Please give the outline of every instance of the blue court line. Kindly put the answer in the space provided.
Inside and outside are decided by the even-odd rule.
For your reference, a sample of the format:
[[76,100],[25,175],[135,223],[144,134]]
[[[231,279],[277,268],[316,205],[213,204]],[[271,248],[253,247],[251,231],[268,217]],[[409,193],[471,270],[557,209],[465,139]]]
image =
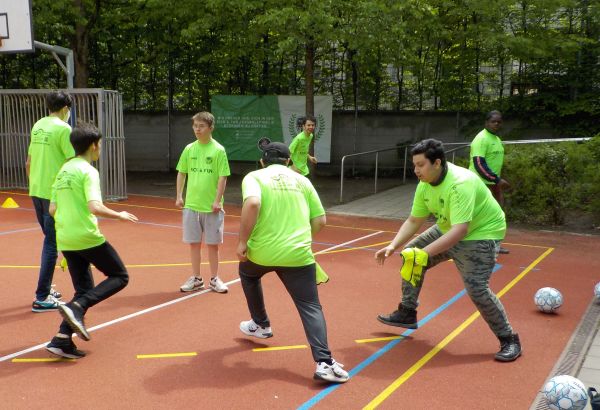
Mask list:
[[[401,339],[396,339],[390,342],[349,371],[349,376],[351,378],[360,372],[405,339],[405,338],[419,329],[408,329],[400,335]],[[438,315],[466,294],[466,290],[463,289],[424,318],[418,322],[418,326],[421,327]],[[332,384],[310,399],[297,408],[299,410],[306,410],[311,408],[331,393],[344,385],[345,384]],[[503,265],[496,264],[493,271],[494,272],[500,269]]]

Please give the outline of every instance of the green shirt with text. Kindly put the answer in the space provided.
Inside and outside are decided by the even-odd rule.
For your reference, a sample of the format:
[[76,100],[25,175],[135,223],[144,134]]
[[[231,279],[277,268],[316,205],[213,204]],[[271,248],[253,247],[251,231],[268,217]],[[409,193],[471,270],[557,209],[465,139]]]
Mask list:
[[31,133],[31,141],[28,150],[28,154],[31,158],[29,176],[29,195],[50,200],[51,195],[52,185],[59,170],[66,160],[76,155],[70,141],[71,126],[57,117],[53,116],[47,116],[37,121],[32,128]]
[[448,171],[442,182],[436,186],[421,181],[418,185],[415,194],[411,215],[415,217],[424,218],[432,214],[435,216],[437,225],[444,234],[448,232],[453,225],[464,223],[468,223],[468,234],[461,240],[500,240],[504,238],[506,230],[505,216],[500,206],[494,198],[491,192],[477,175],[466,169],[447,162]]
[[77,157],[70,160],[62,166],[57,175],[52,190],[51,202],[56,204],[56,212],[54,216],[56,232],[57,248],[62,251],[82,250],[99,246],[105,242],[105,238],[100,232],[96,216],[89,211],[88,201],[102,201],[99,173],[92,165],[82,158]]
[[[219,177],[226,177],[230,175],[230,170],[227,155],[224,147],[212,138],[206,145],[196,141],[187,145],[184,149],[177,165],[177,171],[187,174],[187,186],[184,207],[199,212],[212,212],[212,206],[216,197]],[[221,198],[221,206],[223,203],[223,198]]]
[[249,260],[259,265],[268,266],[298,267],[309,265],[315,262],[311,246],[312,241],[311,224],[311,219],[324,215],[325,212],[315,188],[307,178],[284,166],[275,164],[263,169],[251,172],[242,180],[242,192],[244,201],[250,197],[256,197],[260,199],[260,209],[256,223],[247,244]]
[[307,135],[303,130],[293,140],[289,147],[290,152],[292,161],[294,166],[305,176],[309,174],[309,169],[307,163],[310,144],[314,135],[312,134]]

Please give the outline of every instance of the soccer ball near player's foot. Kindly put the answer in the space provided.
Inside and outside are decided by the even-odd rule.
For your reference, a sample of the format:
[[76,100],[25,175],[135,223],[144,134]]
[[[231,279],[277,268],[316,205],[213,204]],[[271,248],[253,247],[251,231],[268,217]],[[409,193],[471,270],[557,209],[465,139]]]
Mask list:
[[539,310],[545,313],[553,313],[561,306],[563,302],[563,298],[561,293],[557,289],[550,287],[544,287],[537,291],[534,297],[534,301],[536,305]]
[[546,383],[542,392],[549,408],[553,410],[579,410],[584,409],[587,403],[587,395],[586,388],[582,382],[576,378],[568,375],[560,375],[552,378]]

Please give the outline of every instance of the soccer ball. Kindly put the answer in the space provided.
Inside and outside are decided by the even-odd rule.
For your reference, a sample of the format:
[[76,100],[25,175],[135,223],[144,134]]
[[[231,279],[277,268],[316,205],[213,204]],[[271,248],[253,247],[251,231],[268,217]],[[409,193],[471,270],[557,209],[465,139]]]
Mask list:
[[594,290],[594,294],[597,302],[600,302],[600,282],[598,282],[595,286]]
[[542,392],[549,408],[553,410],[580,410],[584,409],[587,403],[587,393],[585,385],[581,381],[574,377],[567,375],[560,375],[552,378],[546,383]]
[[561,306],[563,302],[563,298],[561,293],[557,289],[550,287],[544,287],[537,291],[534,297],[534,301],[536,305],[539,310],[545,313],[553,313]]

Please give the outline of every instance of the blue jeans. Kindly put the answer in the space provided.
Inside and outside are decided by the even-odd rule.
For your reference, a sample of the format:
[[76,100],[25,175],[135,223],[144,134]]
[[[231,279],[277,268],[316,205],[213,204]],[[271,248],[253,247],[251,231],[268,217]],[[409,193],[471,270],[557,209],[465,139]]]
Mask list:
[[49,208],[50,200],[36,197],[31,197],[36,213],[37,219],[42,229],[44,236],[44,240],[42,250],[41,261],[37,288],[36,291],[36,300],[42,301],[46,299],[50,292],[58,254],[57,250],[55,225],[53,217],[49,213]]

